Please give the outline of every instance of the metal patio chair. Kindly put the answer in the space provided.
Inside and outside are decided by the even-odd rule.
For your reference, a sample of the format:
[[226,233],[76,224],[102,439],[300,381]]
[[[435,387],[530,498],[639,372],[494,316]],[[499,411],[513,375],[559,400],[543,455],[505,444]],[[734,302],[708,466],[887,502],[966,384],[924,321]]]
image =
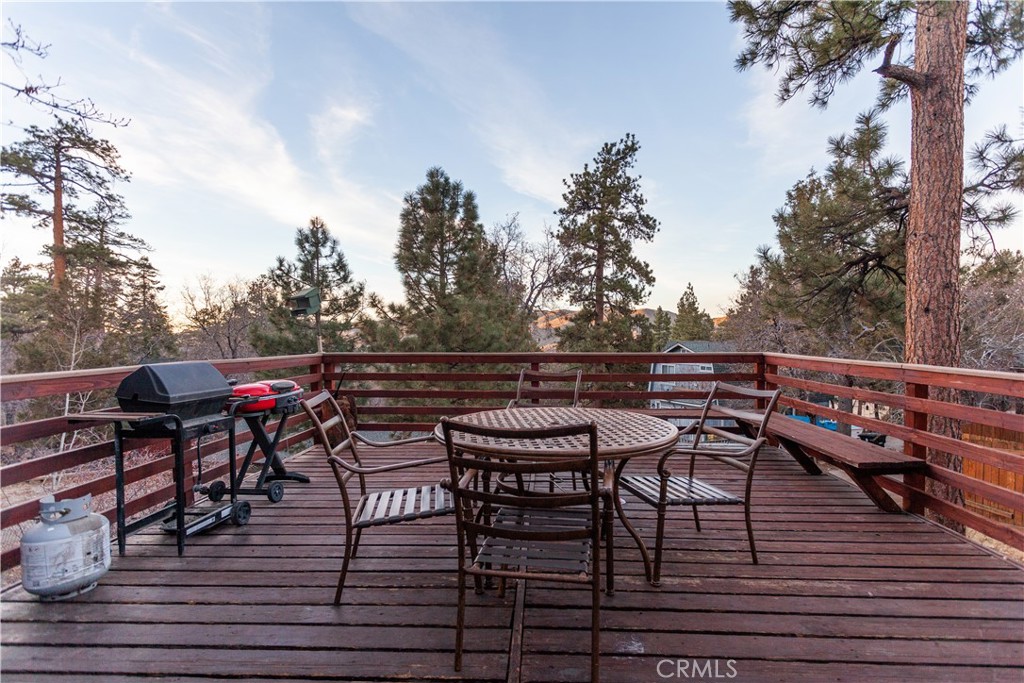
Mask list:
[[[698,507],[708,505],[735,505],[743,507],[751,556],[754,564],[758,563],[751,519],[750,501],[752,485],[758,453],[767,440],[767,426],[782,391],[757,390],[716,381],[704,404],[700,418],[680,431],[680,437],[692,435],[692,441],[678,446],[660,458],[656,474],[621,476],[619,486],[657,509],[657,522],[653,582],[659,583],[663,550],[666,513],[669,506],[688,505],[692,508],[696,529],[701,531]],[[731,493],[694,477],[697,456],[708,458],[745,472],[745,486],[742,494]],[[669,468],[670,460],[678,456],[689,456],[688,476],[675,476]],[[715,404],[719,400],[754,401],[754,406],[746,410]],[[732,418],[743,433],[731,432],[710,422]],[[709,437],[715,441],[704,441]]]
[[[563,372],[534,370],[527,368],[522,368],[518,379],[515,398],[508,403],[507,409],[546,405],[568,405],[572,407],[579,407],[579,398],[582,382],[582,369],[577,369]],[[566,403],[563,397],[552,397],[553,393],[560,391],[554,387],[563,386],[560,392],[567,394],[570,386],[572,391],[571,403]],[[548,479],[548,487],[552,491],[563,484],[557,475],[551,475]],[[570,480],[572,489],[577,487],[576,474],[572,473]]]
[[[477,593],[482,593],[484,578],[508,579],[535,580],[582,584],[591,586],[591,681],[599,680],[600,630],[600,526],[611,524],[610,506],[601,506],[609,492],[595,485],[586,490],[546,492],[478,485],[478,479],[527,478],[535,474],[586,473],[592,482],[600,482],[596,424],[562,425],[540,429],[508,429],[464,424],[444,418],[442,424],[451,478],[443,482],[454,494],[459,555],[455,671],[461,670],[464,638],[467,578],[472,575]],[[543,459],[503,459],[490,450],[485,457],[462,450],[460,440],[467,435],[491,439],[552,442]],[[586,435],[589,451],[586,455],[559,453],[558,439],[573,436]]]
[[[366,439],[350,427],[337,401],[325,390],[311,398],[301,400],[300,404],[314,426],[316,440],[324,449],[335,476],[342,497],[345,522],[345,549],[334,601],[339,606],[350,562],[357,553],[362,530],[371,527],[395,524],[449,514],[455,511],[451,494],[435,482],[410,488],[368,491],[367,478],[376,475],[446,461],[446,455],[378,466],[367,466],[361,459],[357,443],[376,448],[384,448],[434,440],[430,435],[386,442],[376,442]],[[349,482],[355,476],[358,482],[358,499],[349,490]]]

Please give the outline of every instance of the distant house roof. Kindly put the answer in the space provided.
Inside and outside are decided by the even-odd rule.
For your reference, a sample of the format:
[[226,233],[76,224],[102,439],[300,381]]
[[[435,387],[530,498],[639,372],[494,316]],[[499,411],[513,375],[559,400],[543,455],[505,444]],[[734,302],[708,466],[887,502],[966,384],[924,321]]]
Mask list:
[[699,353],[730,352],[735,350],[733,346],[730,342],[694,340],[684,341],[680,341],[670,340],[662,350],[664,352],[682,352]]

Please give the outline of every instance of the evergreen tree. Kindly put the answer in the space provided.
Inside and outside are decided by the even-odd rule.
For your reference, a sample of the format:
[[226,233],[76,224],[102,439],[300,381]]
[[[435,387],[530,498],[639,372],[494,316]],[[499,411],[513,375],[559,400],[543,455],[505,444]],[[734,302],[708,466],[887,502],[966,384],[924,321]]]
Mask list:
[[173,358],[178,351],[166,308],[160,300],[164,287],[158,282],[157,271],[146,257],[141,257],[132,267],[127,284],[123,289],[123,299],[120,305],[113,310],[114,318],[111,325],[118,332],[109,336],[116,347],[113,354],[123,363],[130,365],[165,361]]
[[710,340],[714,330],[714,324],[710,315],[700,306],[693,289],[692,283],[688,283],[686,290],[681,296],[677,305],[677,313],[675,322],[671,330],[671,338],[680,341]]
[[[556,212],[559,217],[558,240],[567,254],[561,282],[571,303],[582,307],[566,330],[559,348],[591,347],[595,350],[628,350],[620,346],[600,347],[608,343],[623,343],[632,349],[637,332],[649,327],[649,321],[632,313],[645,300],[655,280],[650,266],[633,254],[634,241],[651,241],[658,228],[658,221],[645,211],[646,200],[641,191],[640,176],[631,175],[639,145],[634,135],[628,134],[616,143],[606,143],[595,158],[593,168],[585,163],[583,171],[563,181],[567,190],[563,195],[564,206]],[[614,333],[606,333],[601,329],[607,323],[619,327]]]
[[802,354],[812,353],[807,344],[806,327],[780,310],[773,302],[775,298],[772,287],[762,264],[751,265],[745,274],[738,276],[739,292],[726,313],[726,319],[716,332],[716,337],[731,342],[737,351],[772,352]]
[[461,182],[451,180],[441,168],[435,167],[427,171],[425,183],[405,196],[400,217],[401,227],[394,257],[405,291],[406,305],[386,305],[374,297],[377,318],[363,322],[368,336],[376,348],[386,348],[396,343],[410,350],[443,351],[493,351],[526,350],[532,347],[527,316],[514,293],[500,277],[497,246],[486,239],[474,193],[464,189]]
[[774,215],[780,249],[777,254],[763,248],[759,256],[771,285],[770,293],[774,308],[818,332],[816,345],[805,352],[858,358],[882,355],[885,360],[895,360],[888,353],[902,347],[905,273],[904,247],[907,222],[907,179],[899,159],[882,157],[886,135],[885,127],[868,114],[860,116],[853,136],[841,136],[830,141],[832,161],[821,178],[812,173],[787,192],[786,204]]
[[[911,166],[907,233],[906,362],[956,367],[959,361],[959,316],[958,283],[964,159],[963,109],[983,79],[1004,70],[1024,52],[1024,4],[1012,2],[906,2],[897,1],[848,3],[730,2],[731,19],[743,24],[747,45],[736,62],[741,70],[759,63],[782,70],[778,97],[784,102],[810,85],[812,105],[826,107],[837,85],[855,75],[869,59],[882,58],[876,70],[883,78],[878,104],[883,109],[909,95],[911,100]],[[914,44],[905,63],[893,63],[896,48],[905,42]]]
[[[15,321],[29,319],[33,321],[13,346],[10,365],[19,373],[133,364],[148,358],[163,358],[175,352],[168,317],[160,299],[156,271],[141,253],[149,247],[119,226],[130,217],[121,196],[114,191],[115,182],[128,180],[129,174],[119,165],[119,151],[108,141],[94,138],[79,119],[58,122],[47,131],[34,126],[26,130],[27,138],[2,149],[5,192],[2,199],[3,212],[34,219],[37,226],[53,229],[54,242],[46,250],[52,259],[51,288],[42,307],[38,307],[38,285],[44,270],[19,264],[8,272],[4,284],[5,305]],[[22,288],[17,280],[27,278],[34,284],[30,291]]]
[[672,337],[671,331],[672,325],[671,315],[659,306],[655,313],[652,326],[652,335],[653,339],[652,346],[652,350],[657,351],[663,350]]
[[[1024,50],[1024,4],[1017,2],[914,2],[892,1],[815,3],[730,1],[731,20],[742,23],[747,44],[736,63],[741,70],[760,62],[782,72],[778,96],[783,102],[810,85],[812,105],[826,107],[837,85],[857,74],[868,59],[882,57],[875,72],[884,78],[878,105],[883,109],[909,94],[911,105],[911,157],[908,225],[906,231],[905,362],[957,367],[961,359],[959,292],[960,237],[964,186],[964,106],[974,93],[980,80],[1006,69]],[[933,415],[931,430],[958,439],[959,424]],[[963,493],[929,479],[929,492],[954,502],[961,502]],[[959,471],[959,458],[932,450],[928,461]],[[905,42],[914,44],[904,63],[894,63],[895,49]],[[952,390],[940,390],[934,398],[953,399]]]
[[45,130],[33,125],[26,129],[26,139],[4,147],[0,156],[0,164],[5,175],[4,188],[12,188],[3,193],[0,203],[3,213],[9,212],[32,219],[37,227],[51,230],[53,240],[49,249],[53,262],[53,286],[58,289],[65,281],[70,250],[79,249],[81,258],[93,261],[97,290],[101,290],[106,271],[105,264],[124,265],[125,254],[143,248],[144,243],[115,227],[128,218],[122,197],[113,191],[114,182],[129,180],[129,175],[120,165],[118,151],[110,142],[93,137],[82,122],[58,120],[54,126]]
[[6,265],[0,277],[0,291],[3,313],[0,317],[0,327],[5,345],[17,342],[23,337],[36,331],[45,323],[45,304],[51,293],[49,283],[36,269],[15,257]]
[[[312,217],[307,228],[297,228],[294,242],[298,252],[293,262],[281,256],[253,292],[255,299],[264,298],[267,315],[265,322],[253,328],[252,343],[259,355],[282,355],[317,352],[317,332],[322,336],[324,350],[347,351],[354,347],[352,336],[356,318],[362,311],[365,288],[364,283],[354,281],[346,259],[337,239],[331,235],[324,221],[318,217]],[[292,316],[286,300],[292,293],[310,287],[318,288],[321,300],[321,310],[316,313],[312,322]]]

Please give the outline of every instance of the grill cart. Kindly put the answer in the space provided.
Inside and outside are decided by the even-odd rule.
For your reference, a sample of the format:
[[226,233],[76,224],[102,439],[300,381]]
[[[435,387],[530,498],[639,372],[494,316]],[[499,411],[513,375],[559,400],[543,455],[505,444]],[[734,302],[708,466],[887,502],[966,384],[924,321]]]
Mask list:
[[[88,412],[69,417],[69,421],[113,423],[115,432],[113,444],[115,461],[118,553],[123,556],[127,534],[160,520],[163,529],[176,535],[178,555],[183,555],[186,537],[208,529],[229,519],[236,525],[246,525],[251,514],[250,503],[237,501],[235,418],[234,412],[239,406],[234,404],[226,414],[220,411],[233,392],[226,379],[211,364],[203,362],[184,362],[142,366],[123,379],[116,392],[120,409]],[[170,439],[174,458],[175,501],[163,508],[129,524],[125,522],[124,442],[131,439]],[[185,444],[195,440],[199,469],[199,480],[193,490],[201,493],[207,491],[202,485],[202,463],[201,442],[204,437],[220,433],[227,433],[231,495],[228,502],[213,501],[208,505],[189,505],[185,489]]]

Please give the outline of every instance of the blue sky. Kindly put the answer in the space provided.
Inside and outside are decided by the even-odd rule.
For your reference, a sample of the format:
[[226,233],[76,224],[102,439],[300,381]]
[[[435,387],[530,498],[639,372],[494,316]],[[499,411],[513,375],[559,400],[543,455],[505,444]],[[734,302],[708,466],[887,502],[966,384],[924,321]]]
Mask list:
[[[760,68],[740,74],[732,66],[742,40],[723,3],[338,3],[24,3],[7,0],[2,14],[51,48],[47,60],[25,59],[26,74],[61,81],[64,97],[91,97],[102,110],[132,119],[127,128],[96,127],[95,133],[114,142],[134,180],[120,189],[133,216],[126,229],[149,242],[173,313],[182,288],[204,273],[220,281],[254,277],[272,265],[277,255],[294,256],[294,229],[319,214],[338,238],[356,278],[389,300],[401,300],[402,290],[392,260],[402,196],[423,182],[427,168],[438,165],[477,194],[482,220],[489,227],[517,211],[526,233],[538,240],[560,204],[564,180],[592,160],[602,144],[634,132],[642,147],[636,160],[649,210],[662,224],[653,243],[636,246],[658,279],[647,305],[672,310],[689,281],[709,314],[720,315],[737,291],[734,275],[746,271],[758,245],[774,242],[773,214],[794,182],[827,164],[826,138],[852,129],[855,117],[872,103],[878,77],[868,71],[840,89],[827,111],[813,110],[802,97],[780,107],[775,100],[776,77]],[[967,113],[968,144],[1002,122],[1020,135],[1024,102],[1024,67],[1020,64],[984,88]],[[15,221],[4,221],[0,260],[36,260],[47,235]],[[908,106],[889,113],[891,150],[908,158]],[[3,121],[46,123],[41,115],[3,93]],[[997,234],[998,247],[1024,248],[1024,223]],[[4,145],[18,138],[18,130],[3,127]],[[4,79],[14,72],[5,57]]]

